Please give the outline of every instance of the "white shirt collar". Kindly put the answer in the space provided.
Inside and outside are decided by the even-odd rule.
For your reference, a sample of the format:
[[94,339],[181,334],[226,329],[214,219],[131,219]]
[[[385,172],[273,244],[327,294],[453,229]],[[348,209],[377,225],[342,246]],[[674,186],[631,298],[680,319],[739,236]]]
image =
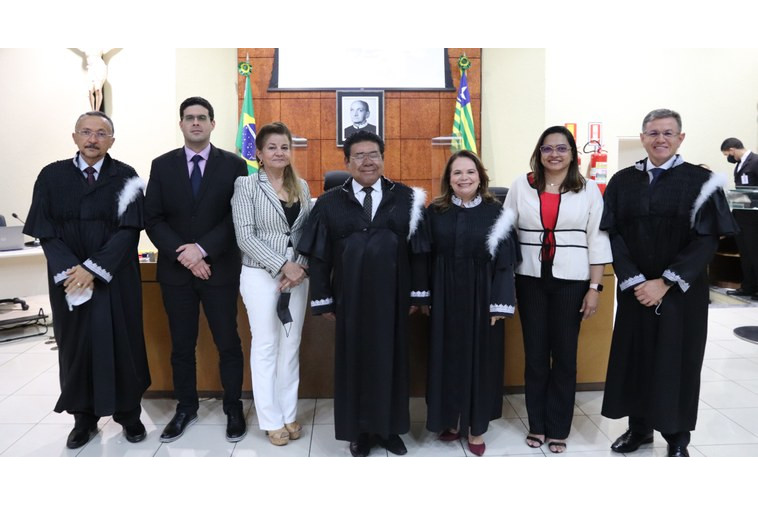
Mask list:
[[482,201],[481,195],[477,194],[475,198],[465,204],[460,198],[453,194],[451,199],[453,204],[460,207],[467,208],[472,208],[478,206]]
[[[90,166],[83,159],[78,152],[75,162],[80,171],[84,172],[85,169]],[[97,175],[99,175],[101,169],[104,162],[104,157],[91,166],[95,169]]]
[[[381,177],[371,186],[373,189],[373,194],[382,194],[381,183],[382,179]],[[363,191],[363,187],[364,186],[360,185],[353,177],[352,182],[353,193],[356,195]]]

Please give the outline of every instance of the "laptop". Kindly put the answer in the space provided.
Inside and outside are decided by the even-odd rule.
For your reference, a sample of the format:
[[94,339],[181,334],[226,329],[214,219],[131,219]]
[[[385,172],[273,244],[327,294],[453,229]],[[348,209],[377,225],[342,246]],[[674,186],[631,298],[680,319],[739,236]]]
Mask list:
[[0,228],[0,251],[19,250],[24,248],[24,243],[22,230],[24,226],[5,226]]

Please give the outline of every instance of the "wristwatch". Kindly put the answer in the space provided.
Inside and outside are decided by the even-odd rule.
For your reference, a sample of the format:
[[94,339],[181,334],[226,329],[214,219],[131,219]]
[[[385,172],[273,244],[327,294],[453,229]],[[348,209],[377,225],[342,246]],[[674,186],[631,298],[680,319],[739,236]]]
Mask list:
[[597,290],[595,291],[602,292],[603,290],[603,285],[598,283],[591,283],[590,285],[589,283],[589,288],[592,289]]
[[670,287],[674,285],[675,283],[675,282],[665,277],[662,277],[662,280],[665,285]]

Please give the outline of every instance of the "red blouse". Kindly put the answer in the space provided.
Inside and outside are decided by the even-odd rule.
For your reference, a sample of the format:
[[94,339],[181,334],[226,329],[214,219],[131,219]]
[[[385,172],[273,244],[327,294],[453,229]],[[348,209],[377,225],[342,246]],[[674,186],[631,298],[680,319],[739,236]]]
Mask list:
[[541,218],[543,226],[545,230],[543,237],[541,257],[541,261],[553,261],[555,254],[556,244],[554,231],[557,221],[560,198],[560,194],[556,194],[544,192],[540,194],[540,200]]

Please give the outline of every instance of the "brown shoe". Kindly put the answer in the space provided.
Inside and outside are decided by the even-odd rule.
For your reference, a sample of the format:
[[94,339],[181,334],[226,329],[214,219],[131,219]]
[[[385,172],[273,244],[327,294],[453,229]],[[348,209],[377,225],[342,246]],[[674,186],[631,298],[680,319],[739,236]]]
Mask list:
[[266,435],[267,435],[271,443],[276,446],[281,446],[286,445],[289,441],[290,437],[289,433],[286,428],[282,427],[282,428],[275,430],[270,431],[266,431]]
[[296,440],[300,438],[302,430],[302,426],[294,420],[292,423],[286,423],[284,427],[289,434],[289,440]]

